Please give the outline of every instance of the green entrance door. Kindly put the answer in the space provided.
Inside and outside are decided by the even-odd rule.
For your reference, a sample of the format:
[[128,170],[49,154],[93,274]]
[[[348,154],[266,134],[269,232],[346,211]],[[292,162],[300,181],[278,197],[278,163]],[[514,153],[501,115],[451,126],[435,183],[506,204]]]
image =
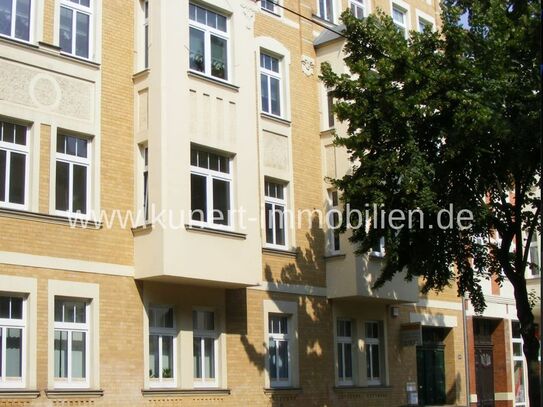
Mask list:
[[444,351],[444,345],[429,344],[417,347],[417,363],[418,391],[419,405],[423,406],[428,405],[444,405],[446,400],[445,389],[445,374]]

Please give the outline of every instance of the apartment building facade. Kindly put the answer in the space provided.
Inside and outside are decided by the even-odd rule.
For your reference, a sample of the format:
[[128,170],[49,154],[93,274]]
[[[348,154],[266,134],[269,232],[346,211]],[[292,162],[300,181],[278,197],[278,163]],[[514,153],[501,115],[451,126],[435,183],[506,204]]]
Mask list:
[[[420,298],[417,283],[394,280],[378,291],[371,289],[383,255],[381,247],[366,256],[355,257],[346,237],[330,234],[316,210],[324,211],[337,204],[337,195],[323,179],[348,172],[346,155],[331,145],[331,128],[341,129],[329,113],[326,92],[318,80],[319,64],[326,60],[342,71],[341,45],[324,27],[335,28],[341,11],[349,7],[360,18],[379,8],[392,15],[400,29],[409,30],[437,23],[438,6],[434,0],[389,1],[303,0],[266,1],[182,0],[101,1],[97,0],[0,0],[0,385],[0,406],[25,405],[222,405],[287,406],[302,403],[316,406],[407,405],[409,393],[418,394],[419,403],[465,405],[468,399],[466,362],[464,305],[452,291]],[[301,227],[268,214],[302,212]],[[121,219],[130,211],[133,221]]]

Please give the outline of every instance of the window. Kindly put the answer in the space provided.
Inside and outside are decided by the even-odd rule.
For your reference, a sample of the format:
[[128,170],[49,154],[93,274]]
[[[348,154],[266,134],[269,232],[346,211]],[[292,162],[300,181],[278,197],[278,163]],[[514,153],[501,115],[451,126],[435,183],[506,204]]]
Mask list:
[[57,211],[63,214],[80,214],[85,215],[89,213],[90,193],[90,184],[89,180],[90,160],[89,141],[80,137],[64,135],[58,135],[57,140],[56,173],[55,195],[56,199],[55,203]]
[[2,0],[0,3],[0,35],[3,35],[25,41],[30,41],[30,28],[31,6],[31,0]]
[[323,19],[330,22],[333,22],[334,18],[333,1],[335,0],[319,0],[319,16]]
[[385,238],[381,237],[378,243],[377,243],[372,247],[371,251],[371,255],[377,257],[384,257],[385,253]]
[[538,248],[537,236],[534,234],[530,243],[529,250],[529,256],[528,261],[531,274],[532,277],[539,277],[541,268],[540,261],[540,252]]
[[328,122],[328,126],[329,128],[333,128],[335,124],[334,109],[334,104],[333,97],[330,91],[327,94],[327,104]]
[[393,4],[392,11],[392,15],[393,21],[396,26],[405,38],[407,38],[407,11],[399,6],[395,4]]
[[225,156],[192,148],[191,153],[191,216],[193,221],[210,225],[215,227],[227,226],[231,225],[230,215],[231,203],[231,186],[232,182],[231,169],[231,159]]
[[337,340],[338,380],[341,385],[353,385],[353,358],[352,351],[353,353],[352,340],[352,324],[350,320],[337,320]]
[[340,251],[340,234],[338,229],[340,225],[340,218],[339,199],[338,192],[335,190],[328,191],[329,205],[329,223],[330,227],[329,232],[329,245],[331,253],[336,253]]
[[270,383],[272,387],[290,386],[290,344],[289,321],[289,317],[285,315],[274,315],[272,314],[268,316],[269,322],[269,326],[268,330],[269,334],[269,346],[268,353],[269,363]]
[[62,52],[68,53],[83,58],[90,58],[92,14],[91,0],[61,0],[59,34],[59,44]]
[[426,29],[433,30],[433,23],[421,17],[418,17],[418,26],[419,32],[422,32]]
[[217,337],[215,327],[215,315],[213,311],[197,310],[193,310],[193,355],[194,377],[194,387],[208,387],[217,385],[217,345],[216,347]]
[[210,76],[224,80],[228,80],[228,36],[227,17],[194,4],[189,4],[190,34],[190,69],[204,74]]
[[286,232],[285,211],[286,207],[285,192],[286,188],[284,184],[269,181],[265,181],[265,208],[266,242],[268,245],[279,246],[286,246]]
[[143,40],[144,52],[144,69],[147,69],[149,66],[149,0],[143,0],[142,4],[144,21],[143,22],[143,32],[144,36]]
[[350,0],[350,8],[351,12],[355,17],[360,19],[364,18],[366,14],[363,0]]
[[24,209],[26,205],[26,198],[28,186],[28,157],[29,153],[28,140],[28,130],[26,126],[0,121],[0,206],[9,207],[16,209]]
[[0,388],[4,387],[22,387],[25,385],[24,380],[25,361],[24,361],[26,337],[25,336],[25,322],[26,318],[25,311],[25,299],[18,297],[0,295]]
[[176,332],[174,326],[174,315],[173,308],[162,306],[151,306],[149,309],[149,376],[151,385],[157,385],[162,386],[175,385],[175,342]]
[[262,9],[270,12],[275,14],[279,14],[278,11],[278,6],[275,4],[279,1],[277,0],[261,0],[261,7]]
[[381,385],[381,367],[380,344],[380,333],[379,335],[380,328],[378,322],[365,322],[365,349],[366,357],[367,379],[368,385]]
[[519,322],[512,321],[512,337],[513,357],[514,379],[515,406],[526,406],[527,399],[526,388],[526,381],[525,364],[523,350],[523,342],[520,331],[520,326]]
[[88,310],[90,302],[80,299],[69,299],[56,297],[54,307],[54,372],[55,384],[61,387],[88,387],[88,378],[89,354],[88,350],[89,336]]
[[277,58],[261,52],[260,56],[261,78],[261,99],[262,111],[273,115],[280,116],[281,114],[281,83],[280,60]]
[[148,155],[148,148],[146,145],[143,149],[143,162],[144,166],[143,171],[143,200],[142,205],[144,213],[144,219],[146,223],[149,219],[149,186]]

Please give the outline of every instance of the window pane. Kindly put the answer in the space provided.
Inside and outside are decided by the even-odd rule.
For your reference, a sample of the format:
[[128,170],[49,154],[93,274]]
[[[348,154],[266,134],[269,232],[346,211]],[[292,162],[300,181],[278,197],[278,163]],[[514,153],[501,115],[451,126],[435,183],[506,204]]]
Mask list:
[[341,381],[345,379],[344,374],[344,363],[343,365],[344,353],[343,355],[344,348],[342,343],[338,343],[337,346],[337,350],[338,370],[338,377]]
[[372,378],[372,368],[371,363],[372,365],[371,349],[371,345],[367,344],[365,346],[366,359],[367,371],[367,378],[370,379]]
[[163,336],[162,339],[162,378],[173,378],[173,336]]
[[15,31],[15,37],[19,39],[27,41],[29,40],[30,16],[30,0],[17,0],[16,18]]
[[60,22],[59,39],[59,43],[61,50],[68,53],[72,53],[72,28],[73,14],[71,10],[61,6],[60,13]]
[[10,297],[7,297],[4,296],[0,297],[0,318],[6,318],[6,319],[10,318]]
[[67,211],[69,208],[69,164],[62,162],[56,162],[56,180],[55,195],[56,199],[55,202],[57,210],[63,211]]
[[90,16],[86,14],[77,12],[76,21],[76,55],[81,57],[88,58],[89,56],[89,34],[90,20]]
[[[3,346],[0,345],[0,366],[3,366],[3,357],[4,359],[3,350]],[[3,342],[3,330],[1,326],[0,328],[0,344],[4,343]],[[0,368],[0,378],[2,378],[2,372]]]
[[205,352],[204,355],[204,359],[205,379],[215,379],[215,370],[214,347],[214,338],[205,338],[204,341]]
[[213,331],[214,329],[214,313],[210,311],[201,311],[201,312],[203,319],[203,325],[202,329],[204,330]]
[[227,80],[227,40],[211,35],[211,75],[215,77]]
[[76,144],[77,156],[81,157],[86,158],[88,153],[87,150],[88,140],[83,139],[79,138],[76,138]]
[[191,27],[190,30],[190,69],[192,69],[201,72],[205,72],[205,47],[204,32]]
[[220,31],[226,32],[227,30],[227,20],[225,16],[217,15],[217,29],[222,30]]
[[55,322],[62,322],[63,320],[63,302],[59,300],[55,300],[54,311],[54,317]]
[[72,378],[86,378],[86,336],[84,332],[72,332],[72,353],[71,358]]
[[265,207],[265,213],[266,235],[266,242],[272,244],[274,243],[273,220],[273,205],[266,202]]
[[6,377],[22,377],[22,329],[16,328],[8,328],[6,336]]
[[26,145],[26,135],[27,129],[25,126],[17,125],[15,127],[15,143],[21,145]]
[[10,318],[13,319],[22,319],[22,316],[23,298],[12,297],[10,298],[11,302],[11,313]]
[[0,0],[0,34],[11,36],[12,6],[12,0]]
[[216,179],[213,179],[213,207],[214,211],[213,218],[213,223],[217,224],[228,225],[229,223],[230,199],[230,182]]
[[54,376],[57,378],[66,378],[68,369],[67,368],[67,363],[68,335],[68,331],[61,331],[55,330],[54,341]]
[[210,167],[210,169],[215,171],[219,171],[219,156],[215,154],[211,153],[209,157]]
[[288,379],[288,342],[286,341],[278,341],[278,359],[277,363],[278,371],[278,379]]
[[269,103],[268,82],[269,77],[267,75],[261,74],[261,97],[262,111],[269,113],[270,111]]
[[270,379],[273,380],[277,379],[277,367],[276,344],[275,340],[271,339],[270,338],[269,345],[269,363]]
[[371,345],[372,350],[371,354],[372,358],[373,378],[377,378],[376,379],[380,377],[380,366],[379,349],[379,345],[374,344],[376,345]]
[[202,361],[201,338],[197,337],[193,337],[193,354],[194,374],[194,378],[198,378],[200,379],[202,378],[202,374],[201,367]]
[[76,155],[77,147],[77,138],[72,136],[65,136],[66,140],[66,154],[72,155]]
[[349,343],[345,343],[347,344],[344,344],[344,350],[345,356],[344,354],[345,362],[345,379],[351,379],[352,377],[352,351],[351,346],[353,346]]
[[14,124],[3,122],[3,127],[2,140],[6,142],[13,143],[15,139],[14,135],[15,133],[15,126]]
[[0,201],[5,201],[6,177],[6,160],[7,152],[4,150],[0,150]]
[[280,83],[278,79],[274,78],[270,78],[270,82],[271,102],[271,113],[276,115],[280,115]]
[[159,364],[159,357],[158,353],[159,351],[158,340],[159,340],[157,335],[150,335],[149,338],[149,378],[158,378]]
[[191,174],[191,202],[192,220],[203,221],[203,222],[207,221],[207,200],[206,181],[206,177],[198,175]]
[[83,214],[87,214],[87,167],[78,165],[73,165],[73,212],[79,211]]
[[275,205],[275,236],[277,245],[285,245],[285,235],[284,214],[284,207],[280,205]]
[[514,361],[514,370],[515,392],[515,403],[524,403],[526,400],[524,380],[524,369],[522,361]]
[[78,323],[86,323],[86,303],[82,302],[75,302],[75,322]]
[[66,136],[60,135],[58,135],[57,140],[57,147],[56,151],[60,153],[65,153],[66,149]]
[[24,204],[25,200],[25,182],[26,160],[26,155],[12,152],[10,159],[10,177],[9,200],[12,203],[20,204]]

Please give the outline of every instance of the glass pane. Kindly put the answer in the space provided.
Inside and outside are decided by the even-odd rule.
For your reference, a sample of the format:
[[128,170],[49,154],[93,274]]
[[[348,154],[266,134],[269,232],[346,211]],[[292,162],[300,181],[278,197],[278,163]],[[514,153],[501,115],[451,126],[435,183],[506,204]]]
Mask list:
[[219,156],[215,154],[212,153],[209,155],[210,169],[215,171],[219,171]]
[[6,334],[6,377],[22,377],[22,329],[16,328],[8,328]]
[[90,20],[90,16],[86,14],[78,12],[76,18],[76,55],[81,57],[88,58],[89,56],[89,34]]
[[149,378],[158,378],[159,364],[159,354],[158,356],[159,349],[158,342],[159,340],[157,335],[150,335],[149,338]]
[[277,379],[277,361],[276,348],[276,344],[275,340],[271,339],[270,338],[269,345],[269,365],[270,379],[273,380]]
[[60,300],[55,300],[54,311],[54,317],[56,322],[62,322],[63,320],[63,302]]
[[288,379],[288,342],[286,341],[278,341],[278,358],[277,362],[278,372],[278,379]]
[[15,127],[15,143],[21,145],[26,145],[26,135],[27,129],[25,126],[17,125]]
[[267,75],[261,74],[261,99],[262,111],[269,113],[270,113],[269,98],[268,81],[269,77]]
[[206,181],[206,177],[198,175],[191,174],[191,207],[192,215],[191,213],[192,220],[207,222],[207,200]]
[[67,354],[68,344],[68,332],[55,330],[54,339],[54,377],[59,378],[67,378],[68,366]]
[[72,53],[72,34],[73,16],[73,11],[64,7],[61,7],[60,12],[60,22],[59,39],[59,43],[61,50],[68,53]]
[[[3,351],[3,346],[0,346],[0,366],[3,366],[3,356],[4,358]],[[3,331],[4,331],[2,327],[0,327],[0,344],[4,343],[3,342]],[[2,378],[2,372],[0,368],[0,378]]]
[[9,202],[19,204],[24,204],[25,200],[25,184],[26,162],[26,155],[12,152],[10,159],[10,179],[9,198]]
[[73,165],[73,212],[79,211],[83,214],[87,214],[87,167],[78,165]]
[[23,300],[24,299],[15,297],[11,297],[11,316],[10,314],[11,319],[22,319],[22,314]]
[[77,147],[77,138],[70,136],[66,136],[66,154],[72,155],[76,155]]
[[229,223],[230,199],[230,182],[216,179],[213,179],[213,207],[214,211],[213,216],[213,223],[217,224],[228,225]]
[[85,323],[86,321],[86,303],[82,302],[75,302],[74,307],[75,305],[75,322],[78,323]]
[[222,30],[220,31],[226,32],[227,30],[227,20],[225,16],[217,15],[217,29]]
[[210,311],[202,311],[203,321],[203,325],[202,329],[210,331],[214,331],[214,313]]
[[285,245],[285,236],[284,207],[280,205],[275,205],[275,236],[277,245]]
[[15,37],[22,40],[27,41],[29,40],[30,24],[30,0],[17,0],[16,18],[15,29]]
[[194,374],[194,378],[202,379],[202,372],[201,370],[202,362],[201,338],[197,337],[193,337],[193,356]]
[[11,34],[12,8],[12,0],[0,0],[0,34],[10,36]]
[[201,72],[205,72],[205,45],[204,32],[197,29],[190,27],[190,50],[189,65],[191,69]]
[[6,318],[6,319],[10,318],[10,297],[7,297],[4,296],[0,297],[0,318]]
[[207,11],[204,9],[200,7],[196,6],[196,21],[202,24],[206,24]]
[[206,379],[215,379],[215,370],[214,339],[210,338],[205,338],[204,341],[204,363],[205,375],[204,375]]
[[376,345],[371,345],[372,350],[371,354],[372,358],[373,378],[379,378],[380,376],[380,366],[379,349],[379,345],[374,344]]
[[215,77],[227,80],[227,40],[211,35],[211,75]]
[[522,357],[523,355],[522,351],[522,347],[521,343],[513,343],[513,354],[514,356],[518,356]]
[[56,166],[56,178],[55,195],[55,199],[56,209],[62,211],[69,211],[69,164],[67,163],[57,161]]
[[219,171],[225,173],[229,173],[230,168],[230,160],[229,158],[220,156],[219,159]]
[[77,156],[81,157],[86,158],[88,153],[87,150],[88,140],[83,139],[79,138],[76,138],[76,142]]
[[3,141],[11,143],[13,143],[15,139],[14,135],[15,133],[15,125],[13,124],[4,122],[3,125],[3,130],[2,137]]
[[344,347],[343,349],[343,344],[339,343],[337,345],[337,350],[338,370],[338,377],[341,381],[345,379],[344,374],[344,367],[343,360],[344,356],[343,353]]
[[0,150],[0,201],[5,201],[6,177],[6,162],[7,152],[4,150]]
[[270,82],[271,104],[271,113],[275,115],[280,115],[280,83],[278,79],[274,78],[270,78]]
[[371,363],[372,365],[371,349],[371,345],[367,344],[365,346],[366,359],[367,373],[367,378],[370,379],[372,378],[372,368]]
[[56,151],[60,153],[65,153],[66,149],[66,136],[60,135],[57,138],[57,147]]
[[193,4],[189,4],[189,19],[195,21],[196,17],[196,6]]
[[86,377],[86,334],[83,332],[72,332],[72,353],[71,358],[72,378],[77,378],[81,379]]
[[526,400],[524,380],[524,367],[522,361],[514,361],[514,374],[515,396],[515,403],[524,403]]
[[266,235],[266,242],[272,244],[274,243],[273,222],[273,205],[266,202],[265,207],[265,213]]
[[162,339],[162,378],[173,378],[173,336],[163,336]]
[[345,379],[351,379],[352,377],[352,351],[351,346],[353,346],[349,343],[345,343],[347,344],[344,344],[344,350],[345,356],[344,354],[345,362]]

